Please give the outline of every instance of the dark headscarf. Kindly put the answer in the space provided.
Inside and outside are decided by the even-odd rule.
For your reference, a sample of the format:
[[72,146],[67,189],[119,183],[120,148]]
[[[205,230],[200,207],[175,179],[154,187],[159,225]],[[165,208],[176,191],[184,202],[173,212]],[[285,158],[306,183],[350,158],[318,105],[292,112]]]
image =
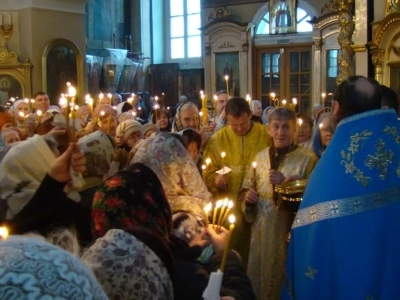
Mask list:
[[119,229],[128,230],[134,227],[139,227],[149,229],[157,233],[160,237],[168,239],[171,232],[172,222],[171,211],[168,202],[161,184],[158,178],[152,170],[143,164],[136,163],[131,165],[126,169],[109,178],[100,185],[93,199],[93,209],[92,214],[94,225],[94,237],[102,237],[109,229]]

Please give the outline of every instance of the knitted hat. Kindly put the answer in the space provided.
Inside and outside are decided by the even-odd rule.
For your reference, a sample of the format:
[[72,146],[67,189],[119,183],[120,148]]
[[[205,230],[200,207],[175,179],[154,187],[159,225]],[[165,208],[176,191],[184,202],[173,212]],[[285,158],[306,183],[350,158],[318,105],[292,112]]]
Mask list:
[[7,123],[11,122],[11,123],[13,122],[13,118],[11,114],[7,111],[2,111],[4,112],[0,112],[0,131],[2,127]]
[[123,139],[126,140],[127,140],[129,136],[135,132],[140,131],[142,134],[142,125],[138,122],[134,120],[126,120],[118,125],[116,132],[116,135],[119,135],[123,134]]
[[157,127],[153,124],[151,123],[147,123],[143,125],[143,127],[142,132],[144,136],[145,136],[148,131],[152,130],[157,131]]

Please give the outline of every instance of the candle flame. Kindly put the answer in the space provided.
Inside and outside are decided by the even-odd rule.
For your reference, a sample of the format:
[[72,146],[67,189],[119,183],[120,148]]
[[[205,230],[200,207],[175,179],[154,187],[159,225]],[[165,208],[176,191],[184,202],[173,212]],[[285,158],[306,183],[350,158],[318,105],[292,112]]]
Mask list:
[[300,117],[298,121],[298,122],[301,127],[303,122],[303,121]]
[[320,95],[324,98],[326,97],[326,93],[324,92]]
[[102,110],[100,113],[101,116],[104,116],[105,114],[104,110],[103,112]]
[[37,110],[36,112],[39,117],[42,115],[42,111],[41,110]]
[[12,101],[10,102],[15,102],[15,98],[12,97],[10,100]]
[[157,102],[159,98],[157,97],[159,96],[155,96],[155,101]]
[[208,157],[205,161],[208,166],[211,162],[211,159],[209,158]]
[[223,153],[222,151],[221,156],[223,159],[226,155],[226,153],[224,152]]
[[252,164],[253,168],[256,168],[257,167],[257,163],[254,161]]
[[134,111],[133,110],[132,114],[135,118],[136,116],[136,112]]
[[115,106],[111,107],[115,110],[117,110],[117,107]]
[[90,98],[90,94],[86,94],[85,98],[88,102],[89,101],[91,97]]
[[223,200],[223,206],[226,207],[228,206],[229,200],[230,199],[226,198]]
[[75,105],[74,108],[76,111],[80,108],[79,107],[78,105]]
[[292,103],[296,105],[297,103],[297,98],[293,98],[292,101]]
[[99,99],[103,99],[104,95],[103,93],[100,93],[98,97]]
[[228,208],[231,209],[232,208],[234,204],[233,205],[233,201],[230,200],[228,203]]
[[204,164],[201,166],[202,170],[205,170],[206,168],[206,166]]
[[35,103],[35,100],[33,99],[30,100],[31,103]]
[[270,93],[271,98],[273,98],[274,99],[276,95],[273,91],[272,93]]
[[212,203],[211,202],[209,203],[205,206],[204,210],[207,214],[210,210],[211,212],[212,207]]
[[321,129],[322,129],[323,124],[321,122],[319,125],[320,130]]
[[112,94],[110,93],[107,94],[108,98],[112,98]]
[[8,239],[7,238],[9,234],[9,232],[7,228],[7,227],[0,227],[0,237],[4,239]]
[[71,86],[69,86],[68,91],[68,95],[71,97],[75,97],[76,95],[76,91],[75,87]]
[[224,76],[224,77],[226,81],[229,80],[229,76],[227,75]]
[[203,116],[203,112],[201,110],[199,113],[200,118],[201,117]]
[[282,101],[283,106],[284,104],[285,106],[287,102],[284,98]]
[[65,84],[69,87],[72,85],[70,84],[72,83],[68,82]]
[[25,117],[25,116],[24,112],[20,111],[22,112],[19,112],[19,116],[24,117]]
[[220,208],[222,206],[223,202],[222,200],[218,200],[216,203],[216,208]]
[[218,96],[216,95],[214,95],[214,100],[217,101],[218,100]]
[[228,221],[229,219],[230,224],[234,224],[236,220],[235,216],[233,214],[229,215]]
[[29,99],[25,98],[24,101],[25,103],[29,103]]

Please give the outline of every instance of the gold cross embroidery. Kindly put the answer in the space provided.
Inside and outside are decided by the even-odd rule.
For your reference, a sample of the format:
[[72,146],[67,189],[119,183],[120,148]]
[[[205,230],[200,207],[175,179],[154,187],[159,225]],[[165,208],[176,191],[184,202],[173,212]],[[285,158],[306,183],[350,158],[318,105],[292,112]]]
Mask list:
[[311,268],[313,267],[308,266],[308,269],[306,273],[305,274],[307,277],[313,280],[315,278],[315,274],[319,271],[318,270]]

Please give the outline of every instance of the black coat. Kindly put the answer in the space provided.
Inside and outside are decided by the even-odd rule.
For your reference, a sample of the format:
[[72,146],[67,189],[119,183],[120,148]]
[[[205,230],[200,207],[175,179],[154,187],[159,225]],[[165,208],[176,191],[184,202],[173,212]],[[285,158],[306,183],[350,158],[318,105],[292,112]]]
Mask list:
[[[172,250],[175,264],[175,268],[173,277],[174,295],[174,300],[203,300],[202,294],[207,286],[211,272],[216,272],[220,266],[222,258],[222,253],[218,253],[213,255],[208,263],[202,264],[197,260],[202,250],[199,246],[191,247],[181,245],[179,246],[175,245]],[[223,296],[231,296],[238,300],[256,300],[250,281],[245,272],[241,261],[235,252],[229,251],[223,278],[220,295]]]

